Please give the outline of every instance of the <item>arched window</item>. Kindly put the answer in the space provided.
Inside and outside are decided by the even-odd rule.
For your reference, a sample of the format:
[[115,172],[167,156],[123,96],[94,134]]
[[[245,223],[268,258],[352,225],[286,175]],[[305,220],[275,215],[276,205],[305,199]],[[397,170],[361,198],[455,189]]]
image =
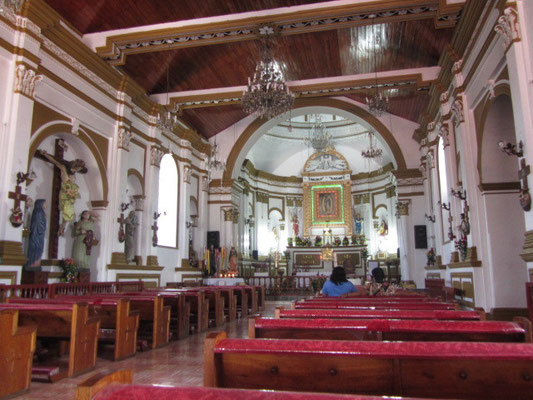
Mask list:
[[440,188],[440,199],[442,203],[446,203],[449,201],[448,190],[449,192],[446,171],[446,164],[444,148],[442,139],[440,139],[438,145],[438,152],[437,156],[438,164],[439,190]]
[[177,247],[177,224],[178,202],[178,171],[176,163],[171,154],[165,154],[162,159],[160,164],[159,181],[158,212],[161,214],[158,220],[158,246]]

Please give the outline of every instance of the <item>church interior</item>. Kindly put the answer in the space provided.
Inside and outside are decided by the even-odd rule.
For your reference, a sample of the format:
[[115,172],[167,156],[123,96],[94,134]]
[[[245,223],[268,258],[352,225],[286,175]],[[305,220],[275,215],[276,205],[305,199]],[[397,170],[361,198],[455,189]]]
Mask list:
[[[276,320],[304,318],[310,329],[314,319],[298,308],[330,308],[318,294],[337,266],[364,295],[357,299],[336,302],[334,308],[371,308],[377,315],[387,307],[375,295],[373,269],[382,268],[390,307],[417,313],[452,309],[476,327],[500,321],[510,341],[492,333],[489,340],[458,335],[444,365],[473,386],[469,364],[501,351],[509,366],[511,398],[528,398],[533,372],[533,350],[524,344],[469,347],[468,342],[530,342],[533,311],[533,218],[531,208],[529,155],[533,153],[533,29],[532,0],[237,0],[226,1],[110,0],[0,0],[0,106],[2,121],[0,143],[0,283],[0,334],[11,337],[18,328],[21,335],[37,323],[30,358],[15,357],[0,343],[0,378],[23,362],[38,365],[53,350],[62,354],[62,369],[35,368],[19,389],[0,388],[0,396],[27,391],[17,399],[73,398],[76,387],[95,372],[133,369],[135,385],[224,387],[244,389],[279,389],[261,385],[273,378],[281,390],[422,398],[506,398],[497,383],[486,392],[453,391],[446,377],[431,391],[417,386],[423,379],[407,372],[431,367],[392,358],[396,374],[390,389],[343,385],[348,376],[338,373],[348,361],[323,361],[332,382],[298,387],[299,374],[283,376],[283,360],[300,345],[289,341],[270,351],[275,359],[237,360],[240,353],[256,354],[245,338],[309,339],[311,334],[276,336],[267,329],[288,332],[290,323],[273,328]],[[439,352],[431,347],[372,349],[374,341],[439,342],[454,337],[443,318],[427,317],[428,330],[444,329],[448,334],[425,339],[426,332],[393,336],[403,317],[382,314],[380,333],[363,336],[345,334],[371,346],[353,353],[370,352],[356,373],[370,381],[382,371],[375,360],[412,351]],[[267,393],[223,392],[181,394],[182,398],[264,397]],[[85,331],[81,361],[74,339],[75,318],[98,333]],[[320,339],[335,339],[333,310],[323,321]],[[115,344],[111,359],[100,359],[101,341]],[[351,352],[333,340],[324,353]],[[270,372],[259,379],[250,372],[263,363]],[[459,352],[472,356],[461,364],[451,361]],[[487,367],[485,379],[506,380]],[[121,340],[115,316],[127,325]],[[47,347],[64,330],[68,339]],[[222,370],[221,354],[228,358],[228,372]],[[302,349],[301,368],[311,363]]]

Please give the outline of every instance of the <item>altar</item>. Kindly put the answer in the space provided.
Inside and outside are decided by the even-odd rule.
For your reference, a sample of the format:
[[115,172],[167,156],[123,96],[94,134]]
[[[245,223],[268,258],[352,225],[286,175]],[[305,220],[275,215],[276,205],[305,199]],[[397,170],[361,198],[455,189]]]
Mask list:
[[[327,275],[331,274],[333,268],[337,266],[345,266],[347,274],[353,277],[365,277],[367,272],[365,260],[362,256],[363,249],[366,252],[366,245],[360,245],[342,246],[336,246],[294,247],[287,247],[289,275],[295,274],[296,275],[318,275]],[[327,258],[323,256],[327,254]]]

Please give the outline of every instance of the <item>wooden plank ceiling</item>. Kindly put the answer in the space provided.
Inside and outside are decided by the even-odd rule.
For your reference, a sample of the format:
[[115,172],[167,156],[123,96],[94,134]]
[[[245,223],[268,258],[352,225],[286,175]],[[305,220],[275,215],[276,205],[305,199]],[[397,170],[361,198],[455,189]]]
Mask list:
[[[436,66],[442,53],[450,42],[454,28],[436,29],[433,19],[399,21],[304,33],[276,38],[273,53],[288,81],[333,77]],[[245,85],[249,76],[253,75],[256,63],[260,59],[262,47],[260,40],[247,40],[218,44],[128,55],[124,65],[117,67],[133,78],[150,94],[167,93],[167,69],[168,73],[168,86],[171,92],[211,89]],[[158,0],[94,0],[81,4],[68,0],[45,0],[82,34],[152,24],[306,4],[319,3],[312,0],[245,0],[231,1],[209,0],[184,0],[180,1]],[[238,104],[184,109],[181,117],[207,139],[245,116]],[[416,85],[388,91],[391,101],[391,113],[416,122],[420,113],[426,109],[428,102],[427,91],[417,90]],[[355,100],[364,102],[365,92],[348,95]]]

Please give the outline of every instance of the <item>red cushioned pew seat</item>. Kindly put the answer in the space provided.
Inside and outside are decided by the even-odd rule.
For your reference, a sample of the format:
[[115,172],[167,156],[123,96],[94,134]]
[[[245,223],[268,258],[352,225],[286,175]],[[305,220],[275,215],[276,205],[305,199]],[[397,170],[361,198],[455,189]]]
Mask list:
[[306,339],[343,340],[428,341],[474,341],[497,342],[531,342],[531,323],[526,318],[518,318],[519,322],[481,321],[447,321],[425,320],[363,319],[294,319],[250,318],[248,333],[250,338]]
[[390,318],[399,319],[425,319],[448,320],[485,320],[485,314],[477,311],[437,310],[357,310],[335,309],[303,309],[287,310],[280,307],[275,310],[275,318],[325,318],[348,319],[367,319],[371,318],[384,319]]
[[229,339],[224,332],[207,334],[204,354],[204,386],[255,389],[262,389],[401,396],[473,399],[530,399],[533,392],[533,345],[524,343],[434,342],[394,342],[266,339]]
[[386,400],[381,397],[369,396],[292,392],[212,388],[202,387],[170,387],[143,385],[132,385],[131,371],[122,370],[107,375],[101,374],[94,376],[79,384],[76,393],[76,400],[151,400],[155,399],[162,400],[259,400]]

